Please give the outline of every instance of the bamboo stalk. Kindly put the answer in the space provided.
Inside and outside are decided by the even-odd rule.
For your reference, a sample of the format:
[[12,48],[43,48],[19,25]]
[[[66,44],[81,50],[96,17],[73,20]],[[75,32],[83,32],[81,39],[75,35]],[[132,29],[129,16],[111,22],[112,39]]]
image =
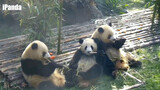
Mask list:
[[123,88],[122,90],[129,90],[135,88],[136,88],[143,85],[144,84],[146,83],[144,82],[132,75],[127,72],[124,72],[124,74],[125,74],[139,82],[139,83],[134,85]]
[[63,6],[63,0],[60,0],[60,9],[59,13],[60,17],[59,17],[58,30],[58,43],[57,47],[58,45],[57,50],[57,54],[60,54],[61,52],[61,45],[60,47],[61,39],[61,30],[62,24],[62,20]]

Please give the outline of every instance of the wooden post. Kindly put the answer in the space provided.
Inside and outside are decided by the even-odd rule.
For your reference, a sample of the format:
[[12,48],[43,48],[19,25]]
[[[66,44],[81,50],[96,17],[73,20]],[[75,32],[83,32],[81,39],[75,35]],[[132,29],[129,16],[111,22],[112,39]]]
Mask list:
[[60,16],[59,17],[58,30],[58,43],[57,47],[58,45],[57,50],[57,54],[59,54],[63,51],[61,51],[61,45],[60,47],[61,41],[61,33],[62,21],[63,7],[63,0],[60,0],[60,9],[59,14]]
[[158,4],[158,0],[156,0],[155,3],[154,10],[152,18],[152,20],[151,31],[153,28],[154,22],[157,10]]
[[158,17],[160,21],[160,0],[157,0],[158,6]]

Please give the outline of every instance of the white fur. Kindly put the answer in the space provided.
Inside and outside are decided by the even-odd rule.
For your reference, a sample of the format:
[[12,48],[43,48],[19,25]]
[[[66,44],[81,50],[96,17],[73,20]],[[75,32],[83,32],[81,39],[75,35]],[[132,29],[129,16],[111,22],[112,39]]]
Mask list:
[[[94,41],[94,40],[90,38],[86,38],[81,45],[80,49],[82,52],[83,53],[86,55],[82,55],[78,63],[78,66],[77,71],[80,72],[80,71],[85,72],[88,70],[97,63],[96,60],[96,59],[95,55],[90,54],[93,52],[97,52],[97,45]],[[85,51],[85,47],[87,46],[87,48]],[[90,47],[93,46],[93,49]]]
[[96,64],[96,60],[95,56],[82,56],[79,62],[78,61],[78,66],[77,71],[80,72],[85,72],[95,65]]
[[127,61],[126,54],[122,49],[119,49],[119,50],[115,48],[111,47],[112,48],[108,48],[106,51],[107,56],[108,56],[111,61],[123,60]]
[[[83,53],[87,55],[92,55],[88,52],[96,52],[97,50],[97,45],[94,41],[94,40],[90,38],[86,38],[81,45],[81,47],[80,48]],[[87,49],[85,51],[85,47],[87,46]],[[90,47],[93,46],[93,49]]]
[[[42,58],[42,53],[44,52],[48,53],[48,47],[42,42],[38,40],[34,40],[36,41],[31,42],[26,48],[23,53],[21,57],[23,59],[30,58],[31,59],[44,60],[43,56]],[[38,49],[34,50],[31,49],[33,48],[31,48],[33,43],[37,43],[38,45]]]
[[[115,40],[118,36],[117,37],[115,30],[114,32],[113,28],[106,24],[107,25],[102,25],[98,27],[92,35],[91,38],[97,38],[101,40],[105,43],[108,43],[116,41]],[[99,28],[103,28],[104,32],[103,33],[99,33],[98,30]],[[111,36],[111,37],[109,40],[108,37],[110,34]]]

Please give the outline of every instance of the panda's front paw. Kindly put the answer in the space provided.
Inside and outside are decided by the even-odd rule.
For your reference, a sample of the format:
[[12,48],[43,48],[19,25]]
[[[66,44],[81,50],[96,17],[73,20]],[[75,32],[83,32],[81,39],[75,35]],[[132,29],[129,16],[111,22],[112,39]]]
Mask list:
[[122,47],[124,44],[126,40],[127,39],[122,38],[117,40],[116,40],[114,44],[113,43],[113,47],[118,49]]

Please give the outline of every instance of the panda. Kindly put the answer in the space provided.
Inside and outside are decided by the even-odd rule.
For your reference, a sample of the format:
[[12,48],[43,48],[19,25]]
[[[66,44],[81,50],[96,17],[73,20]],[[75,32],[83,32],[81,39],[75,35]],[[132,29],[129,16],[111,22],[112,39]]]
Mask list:
[[[117,37],[116,33],[110,25],[112,24],[106,25],[108,24],[99,26],[91,36],[91,38],[100,40],[100,43],[98,45],[98,50],[103,51],[109,58],[113,63],[114,61],[115,69],[116,70],[120,70],[118,69],[127,70],[130,68],[128,67],[136,67],[141,66],[142,63],[141,62],[136,60],[128,53],[123,51],[121,47],[123,46],[126,40],[125,38],[118,38],[118,35]],[[105,63],[107,63],[105,62],[109,60],[106,60],[105,57],[102,61]],[[106,69],[106,65],[104,63],[103,65],[104,69]]]
[[58,90],[62,90],[64,85],[65,85],[65,77],[60,71],[60,69],[64,67],[58,64],[57,64],[52,60],[49,58],[51,57],[48,51],[48,47],[42,42],[38,40],[34,40],[36,41],[31,42],[25,49],[21,57],[21,62],[22,72],[25,79],[29,84],[31,86],[35,88],[35,89],[42,90]]
[[103,71],[103,70],[102,66],[97,63],[97,53],[96,55],[97,49],[97,43],[96,39],[87,38],[85,39],[80,39],[79,42],[81,44],[80,48],[76,51],[69,65],[69,68],[74,69],[77,71],[78,79],[79,87],[85,88],[86,87],[91,86],[89,85],[94,84],[97,79],[102,75]]

